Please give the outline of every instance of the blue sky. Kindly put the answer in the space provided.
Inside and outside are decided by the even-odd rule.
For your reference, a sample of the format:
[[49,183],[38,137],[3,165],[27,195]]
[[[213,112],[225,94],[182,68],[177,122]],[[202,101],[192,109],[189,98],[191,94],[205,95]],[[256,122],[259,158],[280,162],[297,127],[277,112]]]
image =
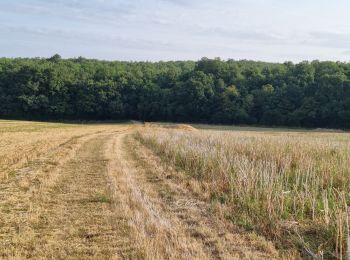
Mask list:
[[288,60],[297,62],[304,60],[331,60],[350,61],[350,0],[344,0],[207,0],[47,0],[0,0],[0,57],[49,57],[58,52],[63,57],[85,57],[112,60],[196,60],[204,56],[239,59],[247,59],[282,62]]

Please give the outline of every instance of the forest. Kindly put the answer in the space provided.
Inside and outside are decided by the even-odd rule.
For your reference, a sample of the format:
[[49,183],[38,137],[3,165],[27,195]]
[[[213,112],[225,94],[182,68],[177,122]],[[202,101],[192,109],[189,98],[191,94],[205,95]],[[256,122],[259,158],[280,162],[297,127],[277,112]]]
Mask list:
[[109,61],[86,59],[82,57],[71,59],[63,59],[57,54],[49,58],[0,58],[0,118],[55,120],[130,120],[186,122],[299,127],[350,128],[350,63],[321,61],[303,62],[295,64],[291,62],[279,63],[271,63],[243,60],[227,60],[203,58],[197,61],[141,62]]

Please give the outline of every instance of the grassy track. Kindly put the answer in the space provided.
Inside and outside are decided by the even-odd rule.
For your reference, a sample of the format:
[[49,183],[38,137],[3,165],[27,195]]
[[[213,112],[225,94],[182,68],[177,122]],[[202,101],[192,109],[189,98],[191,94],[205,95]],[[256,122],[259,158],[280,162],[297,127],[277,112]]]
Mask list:
[[[2,224],[0,228],[0,256],[4,258],[72,258],[85,259],[89,257],[98,258],[109,258],[120,255],[128,254],[128,248],[131,244],[124,235],[127,229],[126,220],[122,219],[112,204],[110,183],[108,175],[108,161],[104,154],[105,146],[110,137],[131,126],[88,126],[84,127],[72,125],[48,125],[43,129],[35,123],[24,123],[28,128],[18,126],[22,123],[18,122],[9,131],[14,138],[10,141],[9,150],[14,145],[21,146],[18,157],[26,156],[26,160],[19,160],[13,165],[5,165],[0,185],[0,194],[3,199],[0,203],[0,219]],[[30,128],[31,137],[37,141],[23,139],[22,135],[27,135]],[[36,154],[30,153],[36,144]]]
[[0,121],[1,158],[0,163],[0,258],[9,259],[33,258],[80,259],[189,259],[275,258],[279,255],[270,242],[252,233],[246,233],[221,216],[218,204],[214,205],[188,188],[188,183],[182,179],[182,175],[162,164],[159,158],[133,138],[133,132],[145,128],[135,124],[96,124],[92,125],[62,124],[10,121]]

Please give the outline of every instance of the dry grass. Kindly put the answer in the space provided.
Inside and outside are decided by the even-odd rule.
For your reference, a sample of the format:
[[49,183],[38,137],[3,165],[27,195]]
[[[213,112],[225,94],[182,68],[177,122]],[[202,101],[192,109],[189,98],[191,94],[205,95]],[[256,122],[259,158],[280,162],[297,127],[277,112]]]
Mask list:
[[115,126],[111,124],[99,125],[66,124],[60,123],[48,123],[36,122],[18,121],[0,120],[0,180],[14,174],[16,170],[35,160],[35,159],[57,151],[68,143],[73,143],[78,139],[84,136],[93,134],[93,133],[115,129]]
[[209,203],[189,189],[187,179],[167,165],[162,163],[159,157],[155,156],[153,152],[131,138],[126,138],[127,151],[123,160],[119,159],[122,164],[127,163],[124,168],[125,177],[128,181],[122,185],[127,191],[122,194],[129,194],[129,198],[133,203],[130,225],[136,234],[136,243],[140,251],[144,252],[143,256],[148,259],[276,259],[278,255],[272,243],[259,236],[251,233],[242,232],[234,225],[221,216],[220,211],[224,210],[220,205]]
[[[131,137],[132,129],[147,129],[136,125],[122,125],[118,124],[102,125],[53,124],[47,123],[11,121],[0,121],[1,166],[0,191],[0,259],[7,259],[162,259],[273,259],[277,257],[277,252],[271,243],[253,233],[242,233],[237,227],[223,217],[224,207],[195,194],[203,188],[194,182],[190,188],[186,179],[176,178],[180,175],[165,164],[148,149]],[[178,126],[175,131],[192,132],[190,127]],[[151,131],[156,130],[155,126],[150,128]]]
[[166,123],[145,123],[146,128],[158,128],[160,127],[170,129],[174,129],[186,131],[196,131],[198,130],[194,127],[188,124],[184,124]]
[[303,256],[323,256],[329,258],[343,258],[347,253],[346,245],[349,231],[348,222],[348,212],[350,185],[350,133],[337,133],[278,131],[204,131],[192,132],[167,129],[139,131],[136,137],[153,150],[168,163],[175,166],[184,171],[192,178],[199,181],[203,193],[213,201],[218,201],[231,208],[231,213],[227,215],[233,222],[250,230],[256,230],[260,233],[274,240],[280,249],[298,248]]
[[0,258],[4,259],[11,258],[17,259],[30,258],[38,259],[47,258],[98,258],[128,253],[127,239],[122,239],[126,229],[123,219],[119,218],[112,205],[107,170],[107,161],[104,155],[104,147],[110,136],[129,128],[129,125],[80,125],[11,121],[0,121],[1,158],[0,187]]
[[[348,235],[348,211],[350,184],[350,133],[294,132],[272,131],[268,129],[261,131],[230,131],[196,130],[186,125],[148,125],[144,127],[127,124],[93,124],[89,125],[10,121],[0,121],[0,258],[76,258],[189,259],[276,258],[277,254],[273,245],[256,232],[274,241],[280,250],[280,257],[298,257],[292,249],[299,249],[302,256],[323,256],[329,258],[341,258],[347,254],[346,241]],[[132,129],[138,129],[134,136],[139,142],[131,138]]]

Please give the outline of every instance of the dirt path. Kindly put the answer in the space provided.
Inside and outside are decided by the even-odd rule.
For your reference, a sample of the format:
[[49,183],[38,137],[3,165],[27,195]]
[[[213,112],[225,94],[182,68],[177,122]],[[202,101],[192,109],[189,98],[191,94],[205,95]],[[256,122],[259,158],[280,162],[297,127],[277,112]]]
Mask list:
[[[237,229],[213,214],[213,208],[206,202],[194,197],[183,182],[177,177],[177,173],[163,167],[159,159],[133,139],[132,130],[126,131],[103,132],[80,138],[69,156],[59,164],[38,165],[36,171],[43,173],[32,176],[29,187],[24,189],[20,184],[21,178],[14,184],[2,185],[1,194],[5,196],[10,191],[12,195],[2,201],[0,206],[3,225],[0,228],[0,258],[107,259],[239,259],[273,258],[278,255],[271,245],[261,239],[240,234]],[[50,172],[51,177],[45,180],[45,173]]]

